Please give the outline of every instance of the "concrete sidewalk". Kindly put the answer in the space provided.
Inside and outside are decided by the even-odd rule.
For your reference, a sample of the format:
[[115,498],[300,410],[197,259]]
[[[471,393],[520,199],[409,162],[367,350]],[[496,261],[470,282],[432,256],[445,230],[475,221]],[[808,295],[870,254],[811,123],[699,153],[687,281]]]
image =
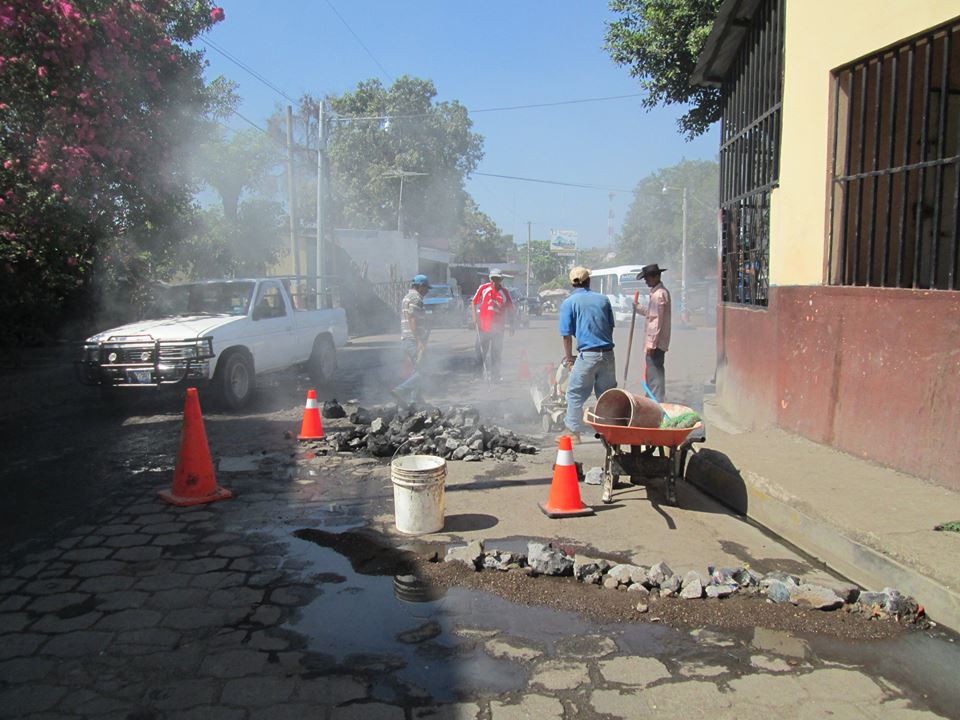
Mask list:
[[960,539],[956,533],[932,531],[936,524],[960,519],[960,494],[917,478],[882,467],[774,428],[745,432],[730,421],[717,404],[708,397],[703,411],[708,424],[707,441],[689,461],[687,480],[731,508],[747,516],[812,555],[851,580],[871,590],[892,587],[914,596],[937,622],[960,631],[960,570],[956,562]]

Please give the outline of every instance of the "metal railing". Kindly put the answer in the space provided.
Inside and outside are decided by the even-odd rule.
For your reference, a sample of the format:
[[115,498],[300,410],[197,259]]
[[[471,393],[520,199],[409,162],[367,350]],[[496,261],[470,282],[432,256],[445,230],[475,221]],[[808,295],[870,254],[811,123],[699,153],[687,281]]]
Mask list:
[[960,288],[960,97],[960,23],[954,21],[836,71],[833,77],[833,126],[828,271],[829,283],[839,285],[956,290]]
[[769,220],[769,191],[778,185],[781,132],[781,115],[783,82],[784,0],[764,0],[758,8],[736,59],[723,85],[723,98],[720,161],[721,248],[723,301],[766,307],[768,300]]

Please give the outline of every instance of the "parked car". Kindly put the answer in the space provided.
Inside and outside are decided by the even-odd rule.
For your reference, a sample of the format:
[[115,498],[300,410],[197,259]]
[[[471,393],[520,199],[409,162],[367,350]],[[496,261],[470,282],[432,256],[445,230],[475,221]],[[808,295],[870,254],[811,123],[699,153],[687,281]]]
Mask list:
[[542,315],[542,309],[540,300],[538,296],[532,295],[525,298],[526,307],[529,315],[538,317]]
[[431,286],[423,301],[426,313],[430,318],[431,324],[436,327],[447,326],[462,326],[464,316],[464,306],[463,299],[454,285],[448,284],[436,284]]
[[81,383],[100,386],[105,397],[174,385],[211,386],[229,409],[241,409],[252,399],[257,376],[303,366],[318,385],[330,381],[336,367],[336,350],[348,341],[346,315],[342,308],[312,310],[299,308],[290,295],[290,279],[264,278],[256,279],[206,281],[167,286],[160,294],[147,319],[106,330],[87,339],[77,366]]

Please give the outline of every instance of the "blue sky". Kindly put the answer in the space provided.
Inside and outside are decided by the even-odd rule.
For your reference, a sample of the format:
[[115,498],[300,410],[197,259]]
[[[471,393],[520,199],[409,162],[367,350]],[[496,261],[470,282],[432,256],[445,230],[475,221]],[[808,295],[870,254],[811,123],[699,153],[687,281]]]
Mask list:
[[[602,48],[606,21],[613,19],[604,2],[576,0],[454,2],[435,0],[272,0],[223,0],[226,17],[207,37],[295,99],[306,91],[317,95],[350,91],[361,80],[377,76],[386,84],[404,74],[434,80],[440,100],[458,100],[470,110],[640,93],[638,83],[612,62]],[[689,144],[675,130],[679,109],[644,110],[636,98],[472,115],[475,130],[486,138],[480,172],[628,189],[650,172],[684,159],[709,159],[717,157],[717,128]],[[606,244],[609,200],[607,191],[578,189],[476,176],[466,186],[481,208],[518,241],[526,240],[527,220],[533,221],[532,239],[545,239],[551,228],[577,230],[582,248]],[[240,112],[258,124],[288,101],[213,49],[206,48],[208,79],[221,74],[239,83]],[[629,206],[630,195],[620,191],[613,200],[616,232]]]

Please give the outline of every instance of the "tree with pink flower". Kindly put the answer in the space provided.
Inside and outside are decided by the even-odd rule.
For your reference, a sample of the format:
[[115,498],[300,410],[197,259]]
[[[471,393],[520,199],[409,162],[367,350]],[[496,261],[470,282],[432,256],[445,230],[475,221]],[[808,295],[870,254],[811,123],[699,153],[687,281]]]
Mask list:
[[4,318],[0,344],[29,340],[40,331],[52,331],[74,308],[88,309],[104,289],[118,291],[125,299],[171,265],[173,248],[193,215],[191,176],[187,171],[187,143],[197,132],[216,97],[202,81],[202,54],[189,44],[226,15],[204,0],[0,0],[0,199],[0,312]]

